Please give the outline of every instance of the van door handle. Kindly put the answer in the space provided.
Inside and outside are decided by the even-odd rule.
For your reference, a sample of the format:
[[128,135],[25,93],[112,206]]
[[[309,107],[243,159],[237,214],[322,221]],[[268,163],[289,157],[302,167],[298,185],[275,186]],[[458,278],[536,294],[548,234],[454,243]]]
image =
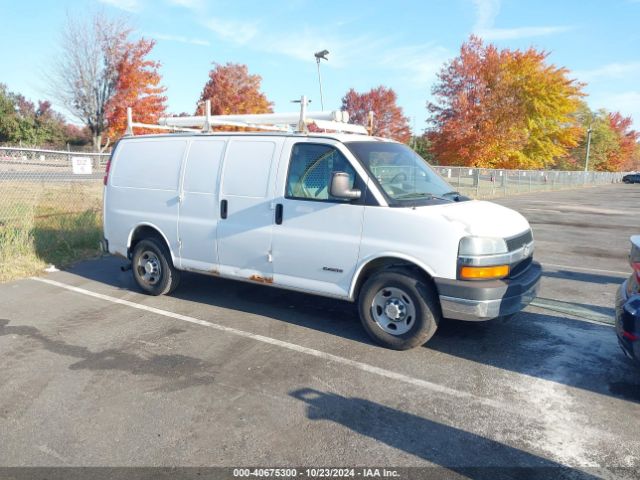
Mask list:
[[226,199],[222,199],[220,205],[220,216],[222,219],[226,219],[227,218],[228,208],[228,203]]
[[275,209],[275,222],[277,225],[281,225],[283,220],[283,204],[277,203]]

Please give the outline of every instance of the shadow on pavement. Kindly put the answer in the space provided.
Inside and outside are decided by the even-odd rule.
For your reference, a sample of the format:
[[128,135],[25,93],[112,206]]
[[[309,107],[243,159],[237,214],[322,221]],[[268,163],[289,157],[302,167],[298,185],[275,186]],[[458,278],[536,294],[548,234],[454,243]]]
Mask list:
[[531,479],[568,478],[593,479],[598,478],[585,472],[570,468],[532,453],[469,432],[360,398],[350,397],[305,388],[290,392],[290,396],[307,403],[307,417],[311,420],[321,420],[332,421],[360,434],[427,461],[474,479],[526,478]]
[[[307,294],[245,282],[223,279],[183,271],[180,286],[170,297],[222,308],[264,316],[296,325],[302,326],[367,344],[374,344],[361,327],[356,305],[350,302]],[[119,267],[126,262],[111,256],[97,261],[82,262],[69,270],[72,274],[128,291],[142,292],[134,282],[131,271],[121,272]]]
[[[60,339],[53,338],[42,333],[39,329],[32,326],[20,325],[12,326],[8,319],[0,319],[0,336],[13,335],[24,337],[39,343],[48,351],[60,355],[74,358],[79,360],[69,366],[69,370],[119,370],[134,375],[150,375],[162,378],[167,382],[157,390],[168,392],[175,391],[194,386],[213,383],[215,378],[211,374],[215,367],[209,363],[199,359],[179,354],[169,355],[153,355],[143,356],[120,349],[107,349],[95,352],[90,351],[87,347],[70,344]],[[178,334],[181,330],[174,329]]]
[[[624,355],[618,347],[615,331],[611,326],[598,325],[554,314],[550,315],[525,311],[509,320],[498,319],[485,322],[442,321],[435,336],[424,346],[425,350],[444,353],[471,361],[618,398],[640,402],[640,372]],[[361,326],[355,304],[348,302],[294,292],[282,289],[188,273],[183,275],[183,281],[172,297],[215,307],[235,310],[266,317],[366,344],[374,345]],[[70,270],[74,274],[124,290],[139,291],[132,278],[131,272],[121,272],[118,267],[125,262],[112,256],[98,261],[83,262]]]
[[619,276],[606,275],[590,273],[565,270],[561,270],[553,271],[543,270],[543,277],[563,279],[564,280],[571,280],[599,284],[613,284],[617,285],[622,284],[627,277],[621,275]]
[[510,319],[497,319],[486,322],[467,322],[448,320],[441,323],[437,335],[426,344],[424,348],[495,367],[622,399],[640,402],[640,372],[624,355],[618,346],[614,328],[559,316],[524,311]]

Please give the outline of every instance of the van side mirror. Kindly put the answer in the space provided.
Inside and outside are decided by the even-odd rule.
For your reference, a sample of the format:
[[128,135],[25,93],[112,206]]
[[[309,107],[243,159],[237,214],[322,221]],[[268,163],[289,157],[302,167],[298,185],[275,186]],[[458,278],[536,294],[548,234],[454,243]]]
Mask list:
[[329,194],[334,197],[345,199],[357,199],[361,197],[361,191],[357,189],[350,189],[350,177],[348,173],[337,171],[331,173],[331,180]]

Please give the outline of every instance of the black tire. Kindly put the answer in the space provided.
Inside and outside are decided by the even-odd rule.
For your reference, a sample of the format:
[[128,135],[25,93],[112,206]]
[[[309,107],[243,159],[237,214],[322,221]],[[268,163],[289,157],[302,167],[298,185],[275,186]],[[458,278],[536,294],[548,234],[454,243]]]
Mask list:
[[[146,293],[156,296],[172,293],[178,286],[180,279],[180,273],[173,265],[169,251],[163,241],[153,237],[149,237],[138,242],[135,246],[132,258],[132,270],[134,279],[139,287]],[[159,267],[156,276],[146,271],[144,265],[150,262]]]
[[[377,272],[367,279],[360,291],[358,299],[359,314],[365,330],[376,342],[386,347],[396,350],[407,350],[424,344],[435,334],[441,317],[441,312],[435,291],[424,279],[408,270],[396,269],[390,269]],[[378,298],[387,297],[386,293],[402,291],[406,296],[401,295],[402,303],[406,304],[405,315],[410,307],[415,315],[412,320],[406,315],[402,325],[408,331],[400,331],[396,334],[390,332],[390,328],[394,322],[389,321],[386,329],[376,319],[387,314],[381,315],[380,308],[374,305],[374,299]],[[388,303],[395,300],[390,293]]]

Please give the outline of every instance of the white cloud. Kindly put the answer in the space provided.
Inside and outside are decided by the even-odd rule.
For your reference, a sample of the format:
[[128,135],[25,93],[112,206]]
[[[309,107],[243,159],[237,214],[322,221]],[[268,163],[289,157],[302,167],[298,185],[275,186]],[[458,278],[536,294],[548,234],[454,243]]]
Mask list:
[[472,31],[476,32],[488,29],[493,26],[500,9],[500,0],[473,0],[476,10],[476,21]]
[[197,10],[203,7],[203,0],[168,0],[169,4],[186,8],[192,10]]
[[494,28],[495,21],[500,11],[500,0],[473,0],[476,11],[476,20],[472,32],[486,40],[509,40],[550,35],[565,32],[570,30],[574,27],[566,26],[536,26],[509,28]]
[[541,27],[530,27],[508,28],[494,28],[482,29],[474,32],[479,36],[487,40],[508,40],[544,36],[566,32],[574,28],[570,26],[543,26]]
[[275,33],[262,31],[257,21],[240,22],[211,18],[202,23],[221,39],[244,47],[274,55],[282,55],[299,61],[315,62],[313,53],[327,48],[329,61],[325,65],[329,68],[341,68],[347,66],[351,69],[382,67],[388,71],[393,71],[409,86],[419,88],[427,88],[435,79],[435,75],[450,55],[447,49],[433,43],[394,47],[394,38],[390,37],[363,35],[351,37],[334,29],[318,29],[307,27]]
[[633,75],[637,77],[640,73],[640,61],[631,61],[633,62],[617,63],[610,63],[597,68],[588,70],[576,71],[574,73],[580,80],[587,81],[592,81],[604,79],[623,79]]
[[326,48],[329,52],[327,66],[332,67],[343,67],[347,65],[351,65],[371,56],[371,52],[379,48],[385,43],[383,38],[373,38],[369,36],[359,36],[351,38],[339,35],[317,31],[307,28],[301,31],[288,33],[283,35],[266,35],[259,39],[258,47],[262,50],[280,54],[302,61],[315,61],[313,53]]
[[158,33],[151,33],[147,36],[160,40],[170,41],[189,44],[201,46],[210,46],[210,42],[206,40],[196,38],[192,38],[183,36],[166,34]]
[[100,0],[100,2],[117,8],[125,11],[134,13],[139,11],[143,8],[139,0]]
[[391,68],[404,71],[409,74],[409,81],[417,87],[424,88],[428,87],[435,79],[436,74],[441,68],[444,63],[451,55],[449,51],[444,47],[433,44],[427,44],[423,45],[417,45],[394,48],[387,50],[381,57],[381,65],[387,68]]
[[388,39],[379,37],[363,36],[349,38],[335,32],[304,27],[296,31],[291,30],[275,33],[261,31],[258,21],[247,20],[242,22],[217,18],[210,18],[202,23],[217,35],[221,40],[248,47],[258,51],[281,55],[302,61],[314,61],[313,53],[323,49],[330,50],[328,67],[341,67],[351,63],[376,49],[383,47]]
[[205,26],[212,31],[222,39],[236,44],[243,45],[254,39],[258,33],[258,26],[257,22],[241,21],[237,21],[218,18],[210,18],[204,22]]

